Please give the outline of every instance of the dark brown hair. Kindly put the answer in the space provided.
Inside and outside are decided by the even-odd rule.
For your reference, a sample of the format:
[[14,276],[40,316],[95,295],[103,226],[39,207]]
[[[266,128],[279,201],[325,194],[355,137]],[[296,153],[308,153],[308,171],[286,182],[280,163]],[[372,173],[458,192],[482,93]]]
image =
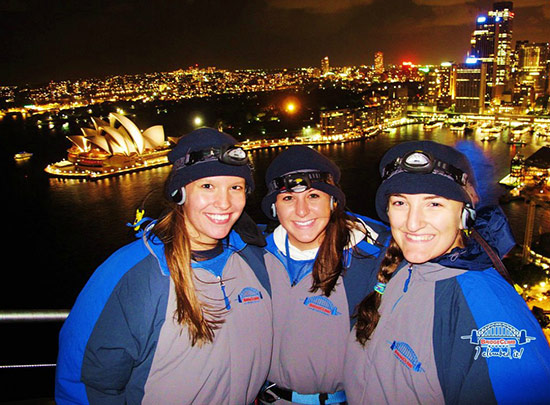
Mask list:
[[[382,295],[377,292],[371,291],[358,306],[356,316],[357,320],[356,327],[356,338],[363,347],[376,327],[380,317],[378,310],[381,302]],[[380,266],[377,276],[378,281],[387,285],[393,273],[397,268],[399,264],[403,259],[403,255],[401,250],[393,238],[392,238]]]
[[336,204],[333,210],[326,228],[324,237],[318,251],[317,258],[314,264],[312,272],[313,282],[310,291],[314,292],[320,289],[327,298],[334,289],[339,277],[344,270],[344,263],[343,259],[344,251],[349,243],[352,230],[357,227],[353,218],[346,214],[343,208]]

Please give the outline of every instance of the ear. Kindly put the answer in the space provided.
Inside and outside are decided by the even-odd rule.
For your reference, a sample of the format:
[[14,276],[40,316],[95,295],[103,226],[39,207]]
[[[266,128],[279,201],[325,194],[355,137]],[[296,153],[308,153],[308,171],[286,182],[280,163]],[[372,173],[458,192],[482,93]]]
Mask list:
[[466,230],[470,228],[474,225],[476,217],[476,212],[474,208],[468,203],[466,203],[463,208],[461,216],[461,228],[459,229]]
[[183,186],[179,189],[174,191],[171,196],[174,202],[179,205],[183,205],[185,203],[186,197],[186,191],[184,186]]
[[331,212],[335,210],[338,204],[337,200],[332,196],[330,196],[330,208]]

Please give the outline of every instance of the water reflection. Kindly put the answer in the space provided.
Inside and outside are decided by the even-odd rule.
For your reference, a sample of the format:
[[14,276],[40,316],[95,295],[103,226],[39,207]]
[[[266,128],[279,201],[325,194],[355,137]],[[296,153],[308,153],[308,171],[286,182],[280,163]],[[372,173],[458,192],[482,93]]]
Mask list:
[[[14,233],[6,249],[21,258],[22,271],[17,273],[15,285],[24,286],[16,290],[5,283],[0,292],[0,303],[4,308],[45,307],[69,308],[93,270],[116,249],[134,239],[133,231],[125,225],[133,221],[136,208],[146,201],[146,216],[157,217],[164,207],[163,185],[170,169],[168,166],[95,181],[61,180],[47,178],[42,169],[48,162],[33,161],[24,166],[14,166],[9,171],[10,192],[6,197],[11,214],[7,225]],[[349,210],[375,217],[374,196],[379,183],[378,162],[385,151],[399,142],[422,139],[431,139],[457,147],[471,159],[484,203],[495,203],[504,189],[496,183],[508,173],[511,158],[519,151],[527,157],[540,147],[540,141],[528,137],[529,143],[522,147],[506,144],[506,133],[493,142],[482,142],[480,132],[474,132],[468,135],[453,132],[445,127],[426,131],[419,125],[409,125],[364,141],[318,146],[318,150],[335,161],[342,170],[341,186],[346,192]],[[259,223],[266,219],[260,209],[260,201],[265,193],[264,174],[270,162],[283,148],[251,151],[256,189],[247,204],[247,210]],[[522,243],[526,209],[522,201],[513,201],[503,207],[511,222],[517,241]],[[537,209],[535,236],[542,232],[550,232],[550,214],[548,210]]]

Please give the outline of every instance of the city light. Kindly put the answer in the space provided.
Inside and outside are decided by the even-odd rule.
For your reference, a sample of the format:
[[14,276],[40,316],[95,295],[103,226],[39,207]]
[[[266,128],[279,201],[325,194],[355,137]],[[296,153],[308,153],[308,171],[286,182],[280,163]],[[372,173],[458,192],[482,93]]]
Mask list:
[[203,125],[203,121],[202,117],[198,116],[195,116],[193,120],[193,124],[197,127],[199,127]]
[[300,104],[298,99],[294,97],[289,97],[291,98],[286,98],[283,103],[283,108],[286,113],[291,115],[296,113],[299,109],[300,108]]

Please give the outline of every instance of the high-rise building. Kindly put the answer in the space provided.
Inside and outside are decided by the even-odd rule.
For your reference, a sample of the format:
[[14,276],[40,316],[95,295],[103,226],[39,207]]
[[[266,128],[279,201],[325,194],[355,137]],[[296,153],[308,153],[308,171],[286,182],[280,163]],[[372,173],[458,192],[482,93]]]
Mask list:
[[480,61],[470,61],[472,62],[456,65],[453,71],[454,94],[455,108],[455,112],[470,113],[482,113],[485,107],[486,83],[487,72],[486,70],[487,64]]
[[338,135],[347,133],[352,130],[355,125],[355,114],[353,110],[349,109],[341,109],[337,110],[325,111],[321,113],[321,134],[324,136]]
[[424,77],[424,92],[426,100],[431,103],[440,103],[443,105],[450,105],[453,92],[451,85],[453,66],[451,63],[442,63],[441,65],[426,67],[423,71],[425,72]]
[[476,28],[471,37],[471,48],[469,53],[469,57],[478,59],[486,65],[487,76],[486,80],[487,86],[489,103],[492,99],[498,99],[502,92],[510,77],[510,71],[512,47],[513,23],[514,14],[512,1],[500,1],[493,4],[493,10],[484,15],[478,16],[476,23]]
[[548,81],[550,58],[550,43],[532,43],[528,41],[517,41],[515,49],[514,79],[516,88],[525,87],[532,87],[535,98],[548,94]]
[[321,71],[322,75],[325,75],[329,73],[330,71],[329,57],[327,56],[325,56],[321,61]]
[[375,53],[374,58],[374,66],[375,72],[376,74],[380,74],[384,73],[384,67],[383,52],[379,51]]

